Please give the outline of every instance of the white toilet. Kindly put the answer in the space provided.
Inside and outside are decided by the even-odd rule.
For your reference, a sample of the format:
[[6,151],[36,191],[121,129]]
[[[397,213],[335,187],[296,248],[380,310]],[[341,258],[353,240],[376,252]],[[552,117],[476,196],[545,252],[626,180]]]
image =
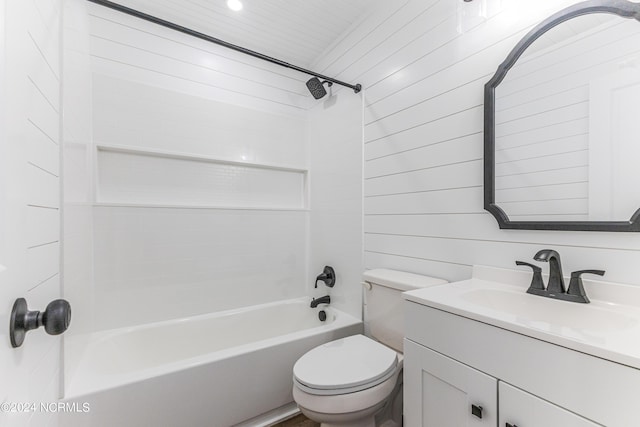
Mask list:
[[314,348],[302,356],[293,367],[293,396],[301,411],[310,419],[321,423],[322,427],[345,426],[353,427],[400,426],[402,421],[402,382],[404,323],[401,292],[448,283],[444,280],[393,270],[377,269],[364,272],[365,297],[364,306],[365,335],[357,335],[333,341]]

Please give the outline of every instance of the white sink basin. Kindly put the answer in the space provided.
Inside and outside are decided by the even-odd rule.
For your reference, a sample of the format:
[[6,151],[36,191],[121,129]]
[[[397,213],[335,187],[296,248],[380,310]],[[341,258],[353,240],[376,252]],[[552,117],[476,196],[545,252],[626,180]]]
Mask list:
[[[591,304],[583,304],[551,299],[526,293],[527,288],[519,277],[517,286],[495,280],[501,275],[491,274],[491,281],[481,274],[487,267],[483,267],[469,280],[404,293],[405,299],[556,344],[640,369],[640,305],[634,305],[640,298],[629,297],[629,286],[618,286],[625,295],[616,295],[616,285],[599,283],[598,296],[610,294],[611,300],[594,299],[591,294]],[[513,277],[511,273],[506,275],[506,280]],[[530,278],[530,274],[522,277]]]
[[638,325],[639,319],[627,314],[617,311],[611,305],[605,305],[598,301],[588,304],[568,303],[564,301],[554,300],[524,293],[521,288],[511,288],[505,289],[488,288],[484,289],[473,289],[462,294],[461,298],[473,304],[498,312],[509,313],[516,317],[517,321],[533,328],[544,330],[553,330],[559,327],[572,330],[579,334],[593,334],[626,330]]

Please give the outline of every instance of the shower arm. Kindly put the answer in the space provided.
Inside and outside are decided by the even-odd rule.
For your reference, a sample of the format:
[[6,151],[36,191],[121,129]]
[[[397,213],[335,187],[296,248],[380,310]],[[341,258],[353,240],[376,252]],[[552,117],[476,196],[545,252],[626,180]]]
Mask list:
[[359,84],[353,85],[315,72],[260,53],[193,30],[136,10],[108,0],[86,0],[88,1],[156,24],[221,46],[228,48],[265,61],[309,75],[314,76],[320,79],[352,89],[355,93],[359,93],[363,87]]

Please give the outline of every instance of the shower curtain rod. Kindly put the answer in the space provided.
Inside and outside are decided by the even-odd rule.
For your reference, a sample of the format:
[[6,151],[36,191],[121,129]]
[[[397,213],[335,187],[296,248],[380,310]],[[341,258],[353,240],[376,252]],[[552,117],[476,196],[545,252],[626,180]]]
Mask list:
[[225,47],[283,67],[291,69],[340,85],[353,89],[355,93],[361,92],[362,87],[360,84],[352,85],[330,77],[296,66],[286,62],[234,44],[225,41],[190,29],[122,5],[113,2],[108,0],[88,0],[88,1],[159,25],[203,40],[220,45]]

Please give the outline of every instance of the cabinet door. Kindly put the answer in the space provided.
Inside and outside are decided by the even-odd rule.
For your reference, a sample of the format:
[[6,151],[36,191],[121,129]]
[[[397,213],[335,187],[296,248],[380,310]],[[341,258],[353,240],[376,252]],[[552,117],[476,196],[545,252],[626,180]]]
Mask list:
[[500,381],[499,386],[499,407],[500,417],[499,427],[548,427],[552,426],[573,427],[598,427],[599,425],[566,410],[534,396],[528,393]]
[[408,427],[479,427],[486,426],[495,427],[497,422],[497,380],[472,368],[409,340],[405,339],[404,344],[404,425]]

